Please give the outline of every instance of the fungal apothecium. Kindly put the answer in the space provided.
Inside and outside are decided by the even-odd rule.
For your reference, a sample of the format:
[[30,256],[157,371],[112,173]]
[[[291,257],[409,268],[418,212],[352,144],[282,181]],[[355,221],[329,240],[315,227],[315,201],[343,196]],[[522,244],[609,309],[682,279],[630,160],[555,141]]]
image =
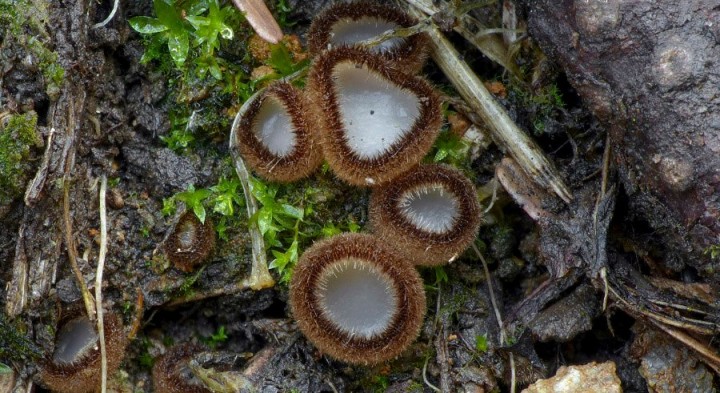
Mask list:
[[392,182],[375,188],[370,201],[369,214],[372,228],[377,235],[395,246],[408,258],[418,265],[443,265],[466,249],[475,238],[480,224],[480,208],[474,186],[461,172],[449,166],[434,164],[421,165]]
[[374,186],[388,181],[415,166],[430,149],[439,132],[442,118],[439,98],[430,85],[424,79],[400,71],[390,66],[387,60],[363,48],[343,46],[323,52],[314,61],[309,77],[308,84],[311,101],[317,105],[321,114],[319,133],[325,159],[338,177],[351,184],[361,186]]
[[290,305],[301,331],[322,351],[337,359],[356,364],[376,364],[396,357],[417,337],[426,307],[423,285],[418,273],[410,263],[389,246],[373,236],[365,234],[342,234],[317,242],[303,253],[293,274],[290,286]]
[[163,243],[163,250],[169,261],[173,263],[176,268],[185,272],[191,272],[196,267],[206,261],[212,252],[216,241],[215,231],[210,220],[206,219],[204,223],[199,220],[193,211],[186,211],[180,216],[173,229]]
[[317,169],[322,162],[322,155],[315,137],[315,116],[301,91],[286,82],[275,82],[271,84],[250,103],[241,119],[235,135],[238,149],[250,167],[263,177],[271,181],[288,182],[298,180],[307,176]]
[[[317,55],[325,50],[340,46],[351,46],[372,38],[395,28],[407,28],[416,24],[417,20],[406,13],[392,6],[371,2],[357,2],[353,3],[337,3],[323,10],[313,21],[308,32],[308,45],[311,55]],[[369,49],[404,70],[416,71],[421,68],[428,54],[428,39],[425,33],[419,33],[406,38],[397,37],[391,38]]]
[[[94,392],[101,383],[101,353],[96,330],[93,322],[76,310],[72,310],[67,316],[62,318],[59,324],[60,328],[57,333],[54,353],[41,363],[40,372],[40,378],[43,384],[52,391],[62,393],[77,393]],[[103,319],[105,343],[106,347],[108,375],[112,375],[119,366],[124,357],[127,344],[127,340],[120,317],[112,313],[106,313]]]
[[188,365],[193,355],[201,353],[203,349],[200,345],[187,344],[175,346],[170,349],[155,362],[152,372],[153,391],[157,393],[210,393],[203,383],[193,375]]

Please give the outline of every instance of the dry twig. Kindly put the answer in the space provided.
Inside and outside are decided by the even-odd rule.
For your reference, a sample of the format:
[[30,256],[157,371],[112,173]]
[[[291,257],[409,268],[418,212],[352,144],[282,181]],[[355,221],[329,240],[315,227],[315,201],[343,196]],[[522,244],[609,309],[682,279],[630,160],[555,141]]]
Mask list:
[[98,264],[96,270],[95,291],[96,309],[98,320],[97,319],[98,339],[100,344],[101,356],[101,393],[105,393],[107,388],[107,360],[106,345],[104,331],[103,309],[102,302],[102,282],[103,272],[107,249],[107,226],[106,201],[107,179],[105,175],[102,175],[99,196],[100,232],[100,247],[98,259]]
[[236,7],[245,13],[245,17],[252,27],[255,32],[265,41],[275,44],[279,42],[283,36],[283,32],[265,4],[263,0],[232,0]]
[[[520,165],[523,170],[529,177],[542,186],[552,190],[567,203],[572,199],[572,195],[557,171],[536,143],[523,132],[512,120],[507,113],[494,99],[492,95],[465,62],[461,60],[458,52],[435,25],[430,25],[426,31],[430,37],[432,52],[432,57],[468,104],[479,116],[489,128],[494,138]],[[424,16],[418,9],[411,8],[412,13],[419,18]]]
[[[263,237],[256,222],[248,222],[248,228],[252,243],[252,254],[253,258],[250,277],[243,282],[244,285],[255,290],[272,287],[275,283],[268,269],[267,259]],[[247,100],[243,105],[236,116],[231,129],[229,147],[238,177],[242,185],[247,208],[248,218],[252,218],[258,210],[257,202],[252,193],[252,186],[250,183],[250,174],[239,152],[237,145],[236,129],[238,129],[240,120],[251,104],[262,91],[260,90]]]

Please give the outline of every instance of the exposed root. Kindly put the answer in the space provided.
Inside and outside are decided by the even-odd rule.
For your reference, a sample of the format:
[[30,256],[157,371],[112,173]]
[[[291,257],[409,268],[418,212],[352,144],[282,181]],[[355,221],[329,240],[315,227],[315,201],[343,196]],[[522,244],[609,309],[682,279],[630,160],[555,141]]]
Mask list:
[[103,27],[109,23],[114,17],[119,7],[119,0],[114,0],[114,4],[111,13],[107,16],[105,20],[94,25],[93,26],[92,28],[95,29],[102,27]]
[[[490,298],[500,331],[500,341],[501,345],[507,344],[507,337],[501,313],[496,301],[492,280],[488,266],[484,257],[475,244],[476,243],[472,243],[472,247],[475,252],[481,261],[487,281]],[[509,351],[509,356],[511,376],[511,393],[516,393],[516,372],[513,352]]]
[[107,225],[106,202],[107,179],[105,175],[102,175],[99,194],[100,233],[100,247],[96,272],[95,289],[95,296],[97,317],[98,341],[99,339],[101,354],[101,393],[105,393],[107,388],[107,358],[106,345],[104,331],[102,296],[102,281],[104,265],[107,251]]

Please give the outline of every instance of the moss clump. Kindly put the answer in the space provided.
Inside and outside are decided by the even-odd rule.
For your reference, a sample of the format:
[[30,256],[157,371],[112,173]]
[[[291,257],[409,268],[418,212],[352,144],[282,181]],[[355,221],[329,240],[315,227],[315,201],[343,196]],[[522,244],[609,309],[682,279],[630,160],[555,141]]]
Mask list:
[[10,115],[0,120],[0,206],[9,204],[14,199],[22,194],[31,166],[28,160],[30,153],[31,145],[39,144],[40,140],[36,132],[37,115],[32,111],[24,114]]
[[41,356],[41,351],[34,343],[27,339],[25,335],[19,330],[19,328],[6,319],[4,314],[0,311],[0,358],[5,362],[12,363],[33,358],[37,358]]
[[[49,20],[47,7],[31,4],[25,0],[0,0],[0,47],[8,47],[15,46],[17,52],[17,58],[23,58],[28,54],[43,76],[46,93],[51,100],[56,100],[59,95],[64,79],[65,71],[58,61],[58,54],[47,47],[49,36],[45,28]],[[0,61],[7,60],[0,55]]]

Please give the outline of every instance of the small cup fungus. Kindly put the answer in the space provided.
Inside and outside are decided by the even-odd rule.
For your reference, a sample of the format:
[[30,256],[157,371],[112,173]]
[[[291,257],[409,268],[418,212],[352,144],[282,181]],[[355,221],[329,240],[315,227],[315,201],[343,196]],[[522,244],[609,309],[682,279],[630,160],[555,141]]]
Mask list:
[[370,221],[374,232],[381,238],[394,246],[417,265],[439,265],[444,264],[467,248],[476,236],[480,221],[480,209],[475,189],[471,182],[459,171],[448,166],[434,164],[432,165],[421,165],[392,182],[373,190],[369,210]]
[[188,365],[192,356],[202,351],[203,348],[197,345],[180,345],[172,348],[156,361],[153,367],[152,376],[154,392],[159,393],[210,393],[210,390],[206,388],[202,382],[193,375]]
[[322,162],[322,154],[314,137],[315,111],[310,108],[302,92],[286,82],[275,82],[270,85],[252,101],[246,107],[235,132],[236,145],[248,165],[263,177],[271,181],[288,182],[298,180],[309,175],[317,169]]
[[[350,3],[337,3],[327,8],[314,19],[308,34],[308,44],[310,52],[315,56],[324,50],[339,46],[351,46],[379,35],[387,31],[400,27],[406,28],[417,24],[416,19],[396,7],[370,2],[361,1]],[[415,34],[406,38],[397,37],[389,39],[370,49],[405,70],[420,70],[427,56],[428,40],[425,34]]]
[[163,249],[169,261],[173,263],[175,267],[185,272],[191,272],[198,265],[203,263],[210,255],[214,248],[215,242],[215,231],[209,219],[206,219],[204,224],[200,221],[192,211],[185,211],[180,217],[169,236],[165,240],[163,244]]
[[440,101],[433,89],[424,79],[401,72],[393,68],[383,58],[364,49],[353,47],[339,47],[324,52],[315,60],[309,76],[309,87],[312,102],[319,106],[321,114],[320,139],[326,160],[338,177],[353,185],[372,186],[386,182],[415,166],[429,150],[438,134],[441,121]]
[[[84,315],[80,316],[74,311],[71,316],[64,319],[56,336],[56,342],[54,354],[42,363],[40,374],[40,379],[51,391],[63,393],[77,393],[94,392],[101,383],[101,352],[94,324]],[[106,313],[103,320],[107,359],[108,376],[112,374],[119,366],[124,357],[127,341],[121,320],[116,314]]]
[[290,287],[290,304],[299,327],[307,337],[318,349],[336,359],[355,364],[376,364],[397,357],[417,337],[425,311],[425,295],[421,279],[412,265],[398,255],[395,251],[372,235],[362,234],[342,234],[316,243],[303,254],[294,272]]

